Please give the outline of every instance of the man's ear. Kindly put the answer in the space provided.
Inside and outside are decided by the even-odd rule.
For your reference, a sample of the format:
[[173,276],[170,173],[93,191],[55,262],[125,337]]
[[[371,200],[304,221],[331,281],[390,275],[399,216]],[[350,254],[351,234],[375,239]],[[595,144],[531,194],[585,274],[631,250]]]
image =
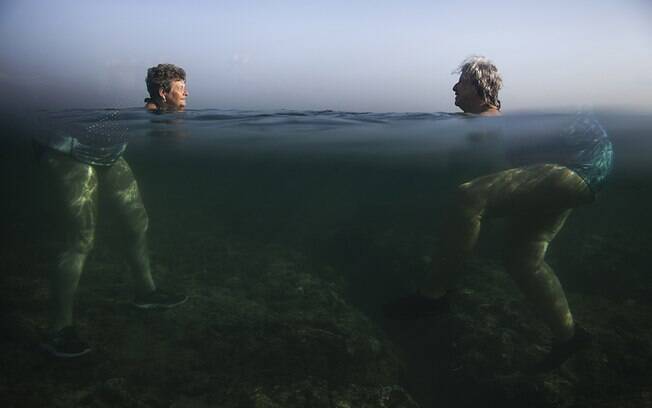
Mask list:
[[165,96],[165,91],[163,87],[159,87],[158,93],[161,98],[161,99],[165,100],[166,99]]

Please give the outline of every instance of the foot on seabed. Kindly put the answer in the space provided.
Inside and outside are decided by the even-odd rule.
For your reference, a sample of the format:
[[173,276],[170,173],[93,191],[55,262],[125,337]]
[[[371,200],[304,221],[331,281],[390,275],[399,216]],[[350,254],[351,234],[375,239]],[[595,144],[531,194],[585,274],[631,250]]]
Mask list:
[[530,371],[534,373],[543,373],[558,368],[572,356],[589,346],[592,340],[592,335],[582,327],[576,324],[574,336],[570,339],[566,341],[553,344],[550,352],[539,362],[534,365]]
[[168,309],[185,303],[189,298],[185,295],[169,293],[158,289],[144,295],[138,296],[137,295],[132,304],[136,307],[143,309]]
[[60,358],[73,358],[82,356],[91,352],[91,349],[88,344],[79,338],[76,329],[72,325],[61,329],[50,334],[46,340],[46,341],[41,344],[41,348],[53,356]]

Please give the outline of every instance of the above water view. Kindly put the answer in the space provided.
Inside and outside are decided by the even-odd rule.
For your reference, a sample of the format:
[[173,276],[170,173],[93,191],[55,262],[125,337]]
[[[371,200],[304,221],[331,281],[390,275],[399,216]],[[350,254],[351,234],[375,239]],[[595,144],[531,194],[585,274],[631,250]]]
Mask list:
[[652,222],[647,210],[652,193],[652,115],[607,111],[509,113],[494,117],[446,113],[376,113],[329,111],[250,111],[211,109],[167,112],[132,109],[45,110],[1,116],[2,234],[0,396],[3,407],[354,407],[652,407],[652,276],[649,264]]

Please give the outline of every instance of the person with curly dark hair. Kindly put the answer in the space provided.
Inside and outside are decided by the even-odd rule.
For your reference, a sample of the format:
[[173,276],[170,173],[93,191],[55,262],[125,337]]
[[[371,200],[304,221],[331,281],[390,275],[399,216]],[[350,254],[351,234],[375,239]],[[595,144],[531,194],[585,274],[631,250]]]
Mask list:
[[150,111],[182,111],[185,109],[188,92],[186,85],[186,73],[184,69],[173,64],[159,64],[148,69],[146,80],[147,89],[150,97],[145,99],[145,108]]
[[[138,184],[130,167],[123,155],[127,145],[126,132],[116,132],[107,125],[114,119],[108,116],[89,126],[72,125],[65,130],[53,130],[34,137],[40,160],[46,169],[55,193],[54,205],[58,210],[58,217],[66,223],[61,232],[61,248],[55,265],[50,276],[50,295],[52,303],[52,320],[49,332],[41,347],[55,357],[70,358],[82,356],[92,351],[89,345],[79,337],[73,320],[74,296],[87,259],[94,246],[99,204],[100,199],[112,208],[117,216],[116,225],[121,228],[125,253],[133,278],[135,296],[132,304],[139,309],[168,308],[184,303],[187,299],[185,295],[166,292],[156,287],[152,274],[147,246],[148,215],[142,200]],[[169,64],[161,64],[148,70],[148,89],[152,97],[147,106],[151,110],[182,110],[185,105],[185,73],[182,69]]]

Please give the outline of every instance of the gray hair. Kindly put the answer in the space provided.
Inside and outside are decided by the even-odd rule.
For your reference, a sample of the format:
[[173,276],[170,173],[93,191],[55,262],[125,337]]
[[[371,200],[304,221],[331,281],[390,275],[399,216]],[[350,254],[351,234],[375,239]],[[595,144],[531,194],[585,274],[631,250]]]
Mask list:
[[455,72],[469,77],[475,86],[480,97],[487,103],[495,106],[500,110],[501,104],[498,98],[498,93],[502,86],[502,79],[496,66],[488,59],[482,56],[471,56],[462,62]]

